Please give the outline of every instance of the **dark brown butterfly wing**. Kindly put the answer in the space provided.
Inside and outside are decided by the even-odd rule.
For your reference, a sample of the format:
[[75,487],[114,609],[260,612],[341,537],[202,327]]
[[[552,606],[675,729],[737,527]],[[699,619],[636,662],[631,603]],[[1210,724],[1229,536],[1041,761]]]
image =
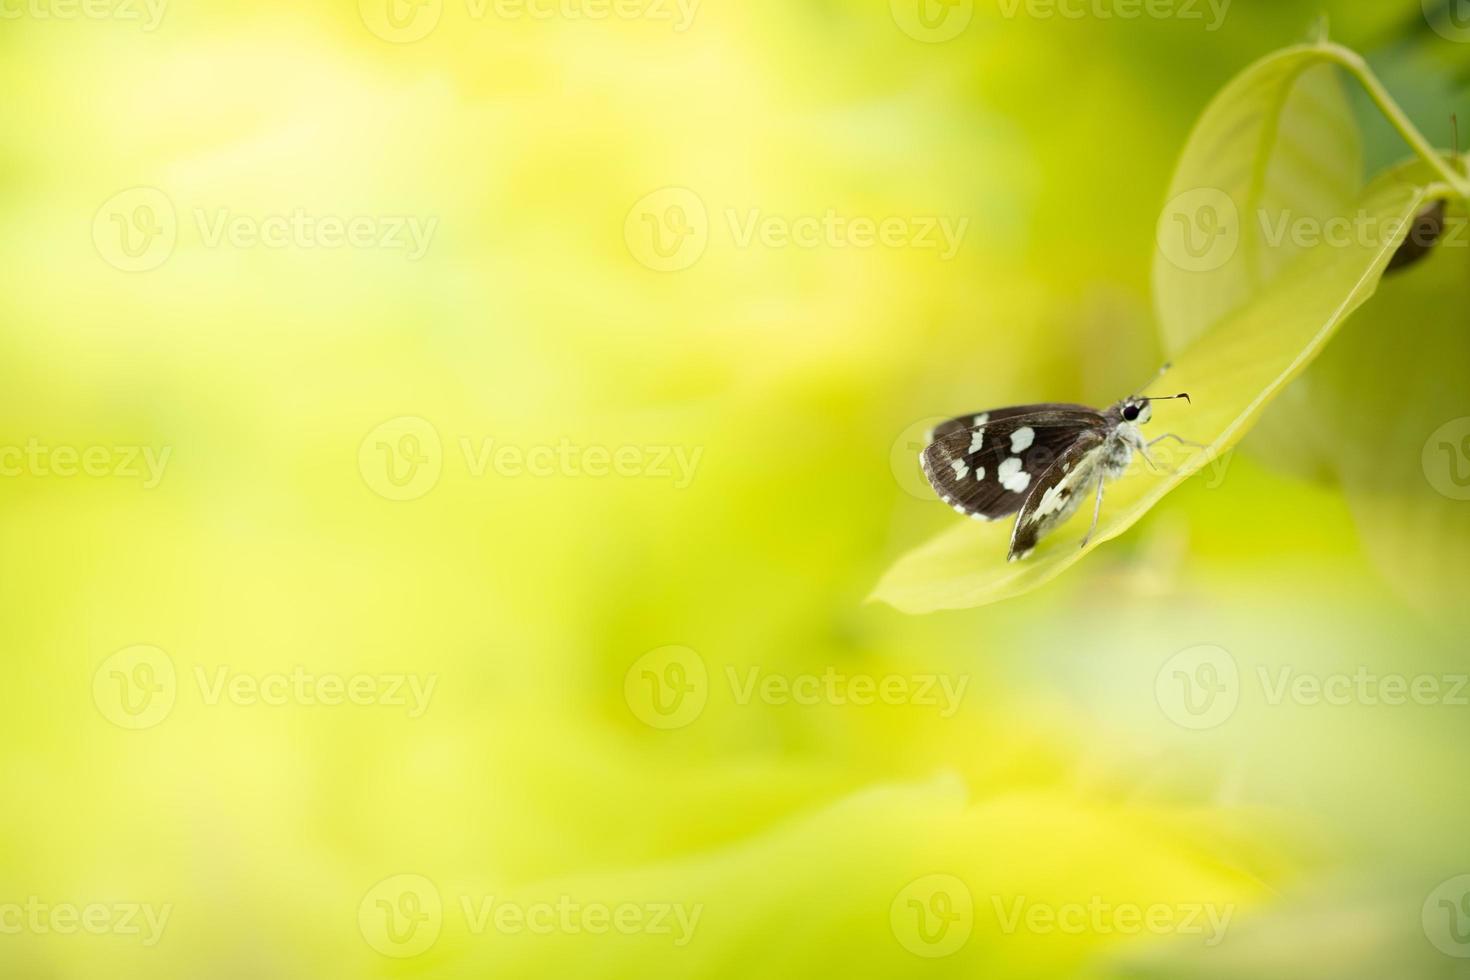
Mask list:
[[1107,436],[1100,430],[1087,430],[1082,433],[1032,485],[1013,529],[1007,560],[1019,560],[1029,554],[1042,536],[1068,519],[1096,487],[1103,475],[1100,467],[1098,450],[1104,445]]
[[1019,511],[1035,483],[1083,434],[1104,432],[1107,424],[1103,414],[1086,406],[1060,403],[1044,403],[1003,408],[954,418],[936,427],[931,441],[921,454],[921,463],[928,480],[942,500],[964,515],[993,521]]

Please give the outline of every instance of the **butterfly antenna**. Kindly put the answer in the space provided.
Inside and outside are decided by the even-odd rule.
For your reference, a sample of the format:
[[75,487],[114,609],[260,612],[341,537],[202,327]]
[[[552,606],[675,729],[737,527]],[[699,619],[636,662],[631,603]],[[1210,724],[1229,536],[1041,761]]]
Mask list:
[[1148,402],[1156,400],[1162,400],[1183,399],[1192,404],[1192,401],[1188,393],[1182,392],[1177,394],[1166,396],[1159,396],[1145,397],[1141,400]]
[[[1165,362],[1160,368],[1153,378],[1144,386],[1144,390],[1156,383],[1169,371],[1172,366],[1172,362]],[[1134,395],[1135,398],[1140,397],[1139,395]]]

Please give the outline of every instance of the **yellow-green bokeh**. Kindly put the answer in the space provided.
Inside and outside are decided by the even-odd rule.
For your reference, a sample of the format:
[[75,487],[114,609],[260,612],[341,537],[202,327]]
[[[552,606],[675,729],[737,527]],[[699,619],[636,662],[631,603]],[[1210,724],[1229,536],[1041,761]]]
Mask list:
[[[73,12],[58,0],[24,0],[0,24],[0,444],[24,454],[0,483],[0,631],[7,670],[0,713],[0,906],[168,907],[161,935],[0,925],[0,975],[21,977],[1158,976],[1347,976],[1347,968],[1454,976],[1419,917],[1435,886],[1465,872],[1464,706],[1272,701],[1278,673],[1448,676],[1461,669],[1464,632],[1387,589],[1339,492],[1281,475],[1241,454],[1218,480],[1193,479],[1131,532],[1046,589],[995,608],[914,619],[863,600],[892,559],[955,520],[901,464],[920,420],[1022,400],[1113,401],[1150,377],[1161,358],[1147,290],[1155,220],[1178,151],[1208,97],[1251,58],[1306,35],[1319,4],[1236,0],[1222,17],[1042,16],[1007,2],[960,2],[963,28],[941,40],[900,0],[622,2],[598,19],[579,4],[185,2]],[[1228,650],[1242,676],[1231,716],[1203,729],[1181,724],[1158,680],[1174,656],[1202,645]],[[1016,901],[1043,907],[1230,908],[1223,943],[1177,929],[1005,927]],[[485,904],[698,909],[693,930],[497,927]],[[1328,3],[1345,44],[1387,44],[1418,4]],[[943,949],[906,928],[964,898],[969,911]],[[403,945],[378,929],[382,912],[428,915],[436,932]],[[141,720],[121,702],[132,683],[172,700]],[[851,223],[889,220],[898,244],[866,243]],[[905,686],[854,704],[852,678]]]

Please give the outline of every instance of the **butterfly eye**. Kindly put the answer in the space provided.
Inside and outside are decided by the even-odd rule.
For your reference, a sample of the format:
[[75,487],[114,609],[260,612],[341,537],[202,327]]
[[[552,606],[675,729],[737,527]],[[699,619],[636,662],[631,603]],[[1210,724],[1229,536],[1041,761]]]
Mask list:
[[1137,405],[1130,404],[1124,407],[1123,412],[1123,418],[1127,421],[1133,422],[1139,417],[1140,409]]

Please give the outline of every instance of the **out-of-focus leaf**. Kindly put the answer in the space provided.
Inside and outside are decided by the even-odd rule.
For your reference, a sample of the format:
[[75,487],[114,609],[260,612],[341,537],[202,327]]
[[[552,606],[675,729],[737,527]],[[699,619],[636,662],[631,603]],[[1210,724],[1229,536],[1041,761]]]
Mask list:
[[[1078,976],[1094,957],[1158,941],[1140,926],[1115,925],[1113,908],[1160,908],[1182,917],[1196,904],[1224,911],[1230,919],[1191,923],[1196,943],[1212,939],[1267,898],[1263,879],[1291,873],[1290,863],[1251,847],[1249,837],[1271,833],[1259,816],[1128,805],[1098,807],[1055,794],[1019,793],[971,800],[959,778],[940,775],[928,784],[873,787],[730,846],[679,861],[515,886],[489,882],[440,882],[446,906],[445,933],[433,951],[435,966],[474,976],[552,977],[715,976],[887,978],[1002,976],[1019,980]],[[484,896],[529,907],[577,898],[590,905],[664,904],[675,909],[658,929],[611,937],[580,929],[475,933],[469,915],[483,912]],[[1084,931],[1032,924],[1020,913],[1056,910],[1073,917],[1106,902],[1106,917]]]
[[1319,354],[1340,323],[1371,295],[1413,216],[1428,198],[1444,195],[1444,187],[1406,181],[1404,172],[1394,172],[1367,188],[1359,208],[1368,224],[1383,234],[1357,237],[1340,246],[1323,242],[1305,252],[1246,306],[1200,336],[1176,360],[1155,391],[1190,391],[1194,404],[1156,413],[1153,433],[1171,431],[1207,447],[1191,454],[1172,454],[1174,469],[1155,473],[1141,466],[1109,487],[1098,527],[1085,549],[1076,545],[1084,527],[1077,520],[1044,539],[1029,560],[1006,563],[1009,521],[992,524],[964,521],[899,560],[880,581],[872,597],[911,613],[980,606],[1029,591],[1056,577],[1092,548],[1123,533],[1166,493],[1231,447],[1244,435],[1267,404]]
[[1154,300],[1166,349],[1177,354],[1225,316],[1248,303],[1304,249],[1295,236],[1278,234],[1282,218],[1322,224],[1347,212],[1361,194],[1363,142],[1332,59],[1337,49],[1329,45],[1306,45],[1285,49],[1261,59],[1232,80],[1210,103],[1192,131],[1170,185],[1160,222],[1153,271]]
[[1463,960],[1446,955],[1425,939],[1420,913],[1430,882],[1383,879],[1317,881],[1311,888],[1292,894],[1278,905],[1241,918],[1218,946],[1208,947],[1180,940],[1124,954],[1112,967],[1097,973],[1108,980],[1171,980],[1182,976],[1203,980],[1231,980],[1242,977],[1290,977],[1294,980],[1381,980],[1386,977],[1412,977],[1418,980],[1450,980],[1464,976]]
[[1309,390],[1318,426],[1329,433],[1336,467],[1367,548],[1392,583],[1409,598],[1427,605],[1455,605],[1470,591],[1470,568],[1463,559],[1470,546],[1470,335],[1465,312],[1470,309],[1470,259],[1463,211],[1450,211],[1445,239],[1419,263],[1388,279],[1314,369]]

